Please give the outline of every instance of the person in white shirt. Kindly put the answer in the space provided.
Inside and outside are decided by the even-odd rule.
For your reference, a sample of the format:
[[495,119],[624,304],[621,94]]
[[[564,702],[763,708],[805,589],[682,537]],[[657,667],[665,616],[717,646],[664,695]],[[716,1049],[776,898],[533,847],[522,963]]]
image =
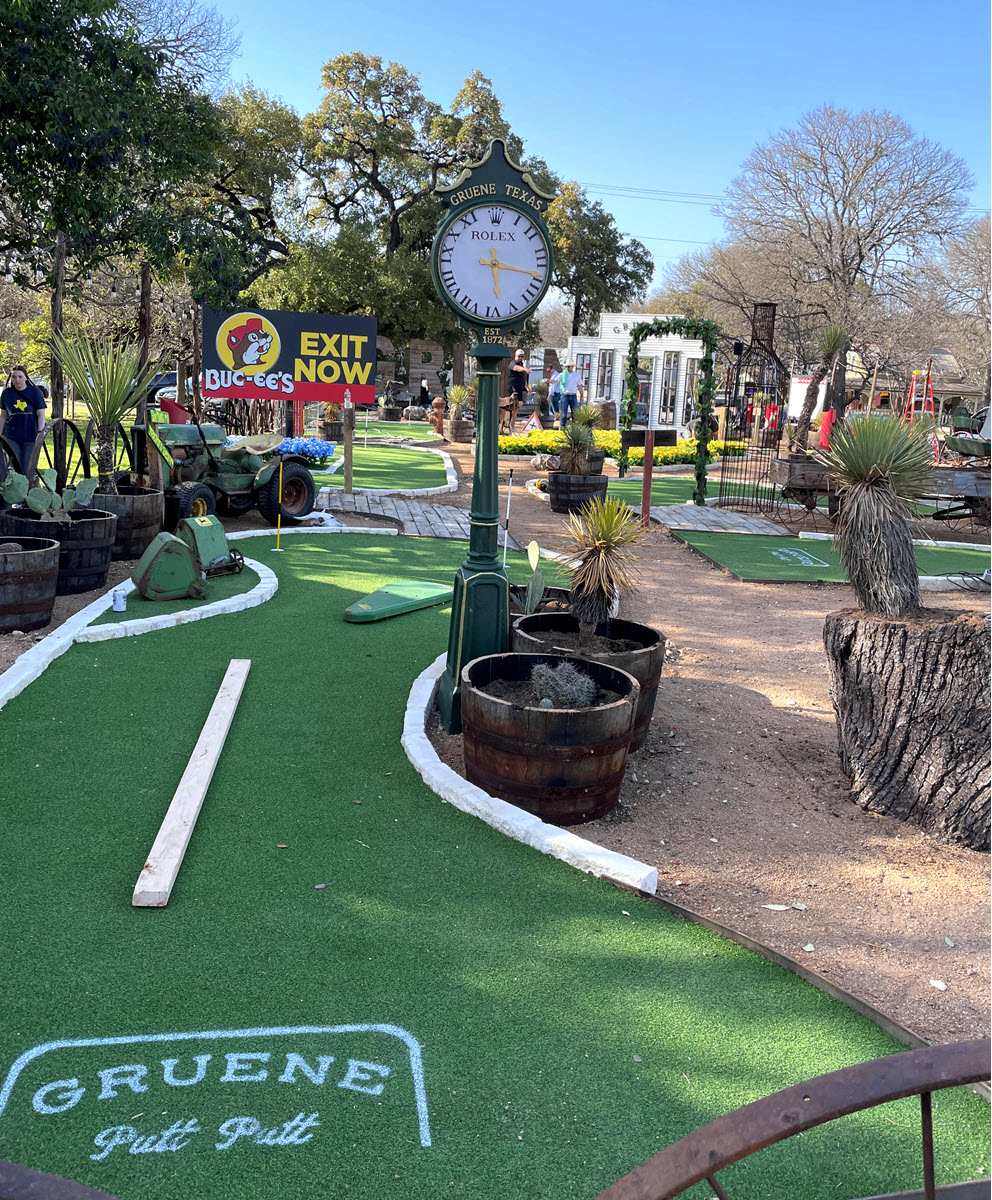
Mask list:
[[559,381],[559,387],[561,395],[561,424],[562,428],[567,423],[569,415],[584,401],[584,391],[581,376],[575,369],[575,363],[568,363],[562,372]]
[[550,412],[552,416],[558,415],[560,411],[560,402],[561,398],[560,387],[561,370],[554,370],[550,376],[548,381],[549,389],[549,394]]

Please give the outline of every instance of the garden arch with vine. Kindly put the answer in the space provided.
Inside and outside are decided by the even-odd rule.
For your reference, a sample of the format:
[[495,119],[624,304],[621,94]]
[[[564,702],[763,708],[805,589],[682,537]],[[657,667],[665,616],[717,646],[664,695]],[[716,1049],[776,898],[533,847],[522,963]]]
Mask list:
[[628,430],[633,426],[640,389],[637,368],[640,347],[643,341],[650,337],[674,335],[691,340],[701,340],[703,347],[701,366],[702,377],[696,395],[699,419],[693,500],[698,505],[704,505],[707,480],[708,446],[710,439],[709,419],[713,411],[713,398],[715,393],[714,360],[719,334],[718,326],[712,321],[680,317],[672,317],[639,323],[633,327],[628,353],[625,389],[620,427]]

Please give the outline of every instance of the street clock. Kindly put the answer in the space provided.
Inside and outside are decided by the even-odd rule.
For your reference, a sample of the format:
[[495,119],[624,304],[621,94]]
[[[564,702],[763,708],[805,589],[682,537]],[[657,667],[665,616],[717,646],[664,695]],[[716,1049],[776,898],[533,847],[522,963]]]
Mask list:
[[437,193],[451,208],[439,225],[432,249],[432,275],[439,295],[465,328],[488,332],[479,341],[491,343],[501,339],[503,334],[522,329],[528,317],[536,310],[550,285],[553,257],[548,232],[542,216],[552,198],[538,189],[530,175],[507,158],[502,141],[492,141],[482,161],[465,169],[456,184],[437,189]]

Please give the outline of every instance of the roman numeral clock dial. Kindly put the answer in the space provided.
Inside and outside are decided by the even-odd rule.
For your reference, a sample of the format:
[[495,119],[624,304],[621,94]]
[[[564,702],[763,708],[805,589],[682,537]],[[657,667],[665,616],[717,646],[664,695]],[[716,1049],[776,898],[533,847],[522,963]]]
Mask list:
[[549,251],[543,232],[528,216],[509,207],[489,203],[465,210],[452,223],[443,237],[438,258],[438,270],[442,287],[455,309],[480,322],[505,322],[529,313],[542,296],[548,280]]

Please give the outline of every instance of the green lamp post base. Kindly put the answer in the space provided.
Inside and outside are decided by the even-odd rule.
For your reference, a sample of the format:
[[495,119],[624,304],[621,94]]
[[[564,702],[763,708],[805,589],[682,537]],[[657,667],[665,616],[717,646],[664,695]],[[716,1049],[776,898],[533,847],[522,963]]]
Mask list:
[[448,733],[461,732],[461,672],[465,664],[479,656],[505,652],[509,645],[509,600],[507,579],[498,555],[498,384],[500,359],[510,356],[504,344],[485,343],[474,347],[471,352],[479,361],[479,398],[470,528],[469,554],[456,574],[445,672],[440,680],[438,702],[441,722]]

